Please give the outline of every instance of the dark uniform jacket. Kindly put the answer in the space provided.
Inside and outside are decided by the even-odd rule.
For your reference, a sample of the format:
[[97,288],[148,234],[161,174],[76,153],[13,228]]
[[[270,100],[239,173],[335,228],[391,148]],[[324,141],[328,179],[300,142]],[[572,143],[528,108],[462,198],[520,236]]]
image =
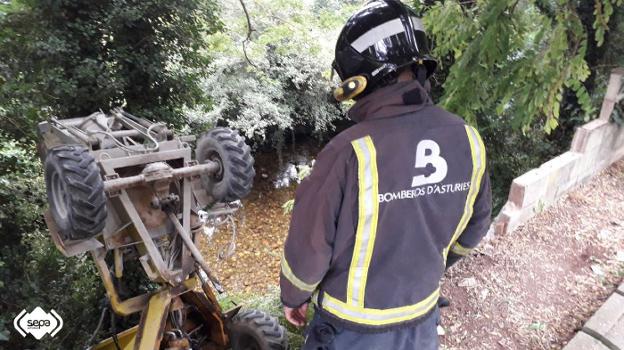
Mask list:
[[381,331],[416,322],[431,313],[436,306],[440,291],[440,283],[448,258],[466,255],[475,247],[487,231],[491,213],[491,193],[486,168],[486,156],[483,142],[477,131],[456,116],[432,104],[426,92],[417,81],[394,84],[376,91],[358,101],[348,114],[357,124],[336,136],[319,154],[310,176],[303,181],[297,190],[291,224],[282,259],[280,281],[282,302],[288,307],[297,307],[311,299],[323,315],[330,317],[345,327],[373,331]]

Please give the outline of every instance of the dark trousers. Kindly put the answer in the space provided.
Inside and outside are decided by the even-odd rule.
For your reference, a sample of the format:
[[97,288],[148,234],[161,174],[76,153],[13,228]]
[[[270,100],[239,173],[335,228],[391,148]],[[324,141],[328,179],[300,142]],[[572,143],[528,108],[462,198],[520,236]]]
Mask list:
[[347,330],[335,325],[335,322],[325,319],[317,311],[306,331],[306,340],[302,350],[338,350],[347,349],[370,350],[437,350],[439,346],[439,341],[437,333],[437,326],[439,318],[439,310],[436,309],[431,315],[417,325],[381,333],[364,333]]

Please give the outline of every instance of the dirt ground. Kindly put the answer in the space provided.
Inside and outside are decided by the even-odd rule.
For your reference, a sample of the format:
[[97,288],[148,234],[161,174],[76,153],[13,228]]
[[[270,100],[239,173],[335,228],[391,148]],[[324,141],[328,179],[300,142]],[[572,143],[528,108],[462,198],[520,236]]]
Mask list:
[[209,243],[206,239],[200,240],[200,247],[205,253],[205,258],[211,265],[216,267],[215,271],[226,289],[235,293],[248,294],[260,294],[265,292],[269,286],[274,286],[278,285],[281,254],[289,224],[289,214],[285,214],[282,205],[289,200],[294,198],[295,186],[279,189],[275,189],[273,182],[278,171],[278,161],[266,155],[256,156],[256,176],[253,189],[249,196],[243,200],[245,222],[237,234],[235,255],[225,260],[219,259],[219,254],[225,251],[231,239],[231,235],[226,226],[217,230]]
[[[451,299],[451,306],[442,311],[442,320],[445,333],[441,338],[444,349],[560,349],[612,292],[624,276],[624,159],[586,184],[566,196],[510,235],[496,238],[481,245],[474,255],[460,262],[449,271],[443,282],[443,294]],[[294,197],[294,187],[275,191],[272,183],[276,166],[273,159],[261,156],[257,160],[257,175],[254,191],[244,202],[247,222],[238,235],[236,254],[227,260],[220,260],[216,257],[231,237],[224,233],[217,233],[211,242],[204,241],[202,247],[226,288],[231,292],[249,294],[262,294],[274,289],[278,281],[280,255],[290,218],[283,213],[282,204]]]
[[443,311],[443,324],[447,333],[443,338],[446,349],[559,349],[569,341],[574,334],[612,292],[623,278],[624,270],[624,161],[620,161],[599,176],[569,194],[511,234],[483,244],[476,254],[450,270],[443,284],[443,293],[452,300],[451,307]]

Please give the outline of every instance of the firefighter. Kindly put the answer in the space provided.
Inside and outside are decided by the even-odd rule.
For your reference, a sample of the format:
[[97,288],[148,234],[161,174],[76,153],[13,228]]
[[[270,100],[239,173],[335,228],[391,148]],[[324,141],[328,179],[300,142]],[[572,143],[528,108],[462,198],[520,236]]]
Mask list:
[[491,212],[491,194],[489,178],[486,172],[486,151],[479,133],[460,118],[434,105],[427,91],[428,79],[435,71],[436,61],[429,56],[427,41],[421,20],[407,6],[396,0],[376,0],[368,3],[348,20],[338,39],[333,67],[343,82],[335,92],[337,100],[356,99],[348,114],[356,124],[333,138],[319,154],[311,173],[297,189],[292,219],[281,262],[280,286],[285,315],[289,322],[297,326],[304,326],[309,302],[314,304],[315,314],[307,329],[304,349],[437,349],[439,345],[437,330],[440,279],[447,268],[476,247],[488,229]]

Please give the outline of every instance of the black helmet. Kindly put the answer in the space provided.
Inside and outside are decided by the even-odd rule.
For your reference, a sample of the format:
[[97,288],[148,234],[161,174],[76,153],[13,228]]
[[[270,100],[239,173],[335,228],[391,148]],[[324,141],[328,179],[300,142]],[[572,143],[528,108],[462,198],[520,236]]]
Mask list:
[[[348,20],[340,34],[336,46],[333,67],[343,82],[342,86],[333,93],[338,100],[344,100],[368,93],[395,80],[401,68],[410,66],[421,67],[427,79],[434,72],[437,64],[435,60],[429,56],[427,40],[422,22],[410,8],[397,0],[375,0],[368,3]],[[417,68],[414,73],[419,74]]]

